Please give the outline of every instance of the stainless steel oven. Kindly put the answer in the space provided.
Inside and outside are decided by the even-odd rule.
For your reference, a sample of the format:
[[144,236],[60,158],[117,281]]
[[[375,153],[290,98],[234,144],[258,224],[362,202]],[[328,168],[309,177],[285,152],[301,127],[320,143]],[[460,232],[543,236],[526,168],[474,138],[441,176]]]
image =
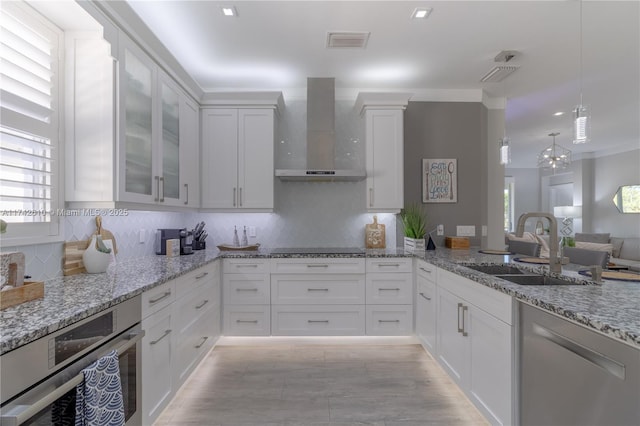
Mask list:
[[118,353],[125,412],[126,425],[141,425],[141,340],[144,334],[140,327],[141,310],[140,297],[135,297],[3,355],[0,360],[2,370],[0,392],[0,425],[60,425],[73,424],[75,420],[75,388],[83,379],[82,370],[96,360],[115,349]]

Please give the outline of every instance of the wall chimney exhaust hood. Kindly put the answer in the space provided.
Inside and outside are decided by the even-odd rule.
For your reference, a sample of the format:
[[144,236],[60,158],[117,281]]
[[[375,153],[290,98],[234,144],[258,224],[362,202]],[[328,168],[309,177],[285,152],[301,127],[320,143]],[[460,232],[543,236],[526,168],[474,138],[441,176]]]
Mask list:
[[275,176],[284,181],[309,181],[320,182],[343,181],[356,181],[363,180],[366,176],[365,170],[335,169],[335,147],[336,143],[335,128],[335,78],[307,78],[307,158],[306,169],[276,169]]

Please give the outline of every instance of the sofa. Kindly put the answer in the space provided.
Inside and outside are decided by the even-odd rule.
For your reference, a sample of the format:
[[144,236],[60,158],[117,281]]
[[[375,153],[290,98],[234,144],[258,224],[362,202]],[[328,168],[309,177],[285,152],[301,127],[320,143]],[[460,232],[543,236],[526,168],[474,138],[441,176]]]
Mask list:
[[611,256],[609,260],[610,264],[627,267],[633,271],[640,271],[640,237],[612,237],[607,233],[576,233],[575,237],[576,247],[592,250],[605,250],[610,252]]

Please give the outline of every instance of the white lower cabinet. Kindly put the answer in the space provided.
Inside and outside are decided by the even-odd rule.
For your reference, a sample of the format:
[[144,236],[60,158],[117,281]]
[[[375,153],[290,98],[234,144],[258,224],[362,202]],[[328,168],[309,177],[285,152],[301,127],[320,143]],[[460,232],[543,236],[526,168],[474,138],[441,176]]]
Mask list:
[[269,259],[223,259],[223,333],[227,336],[269,336],[271,331],[270,316],[270,306],[271,298],[269,264]]
[[514,350],[513,309],[511,297],[453,273],[439,269],[437,275],[437,320],[437,346],[436,357],[443,367],[471,400],[492,424],[512,424],[514,420]]
[[424,348],[434,355],[436,352],[436,323],[437,317],[436,312],[436,287],[435,280],[436,268],[418,259],[416,271],[416,292],[415,315],[415,334]]
[[391,335],[404,336],[412,335],[413,309],[411,305],[366,305],[366,335],[387,336]]
[[413,279],[412,266],[413,258],[373,258],[366,261],[366,335],[393,336],[402,335],[407,336],[413,334]]
[[286,335],[293,336],[297,335],[316,336],[352,336],[365,334],[365,305],[273,305],[272,310],[272,335]]
[[151,425],[166,407],[179,388],[208,351],[214,345],[220,334],[220,283],[219,262],[216,261],[142,294],[142,329],[146,332],[142,342],[142,424]]

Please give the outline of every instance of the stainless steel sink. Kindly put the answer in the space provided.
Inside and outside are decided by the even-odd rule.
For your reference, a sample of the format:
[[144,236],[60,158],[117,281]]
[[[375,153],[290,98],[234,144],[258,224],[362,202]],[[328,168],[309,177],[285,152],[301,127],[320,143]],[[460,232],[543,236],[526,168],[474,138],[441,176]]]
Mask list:
[[544,275],[523,275],[517,275],[497,274],[496,277],[521,285],[580,285],[580,283],[575,282],[568,280],[557,278],[552,277]]
[[486,274],[493,275],[519,274],[524,274],[521,270],[513,266],[509,265],[484,265],[468,264],[463,266]]

